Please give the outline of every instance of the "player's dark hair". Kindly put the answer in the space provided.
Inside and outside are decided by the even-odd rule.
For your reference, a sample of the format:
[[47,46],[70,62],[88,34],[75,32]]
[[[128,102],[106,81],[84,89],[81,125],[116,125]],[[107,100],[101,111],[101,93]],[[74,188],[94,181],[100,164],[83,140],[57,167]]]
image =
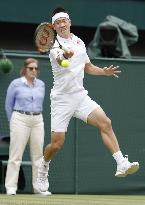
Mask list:
[[54,10],[52,13],[52,17],[57,13],[63,12],[68,13],[63,7],[58,7],[55,9]]

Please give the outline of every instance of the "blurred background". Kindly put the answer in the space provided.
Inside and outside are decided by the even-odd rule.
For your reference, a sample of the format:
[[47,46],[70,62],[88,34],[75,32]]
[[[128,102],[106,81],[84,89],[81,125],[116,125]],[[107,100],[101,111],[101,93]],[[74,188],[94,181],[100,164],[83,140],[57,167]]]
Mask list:
[[0,46],[4,49],[24,50],[28,50],[32,51],[36,49],[35,48],[33,39],[33,35],[37,25],[42,22],[51,21],[50,17],[52,12],[55,7],[59,6],[63,6],[70,14],[72,21],[72,30],[75,34],[80,36],[87,46],[93,38],[96,31],[98,25],[103,22],[106,16],[111,15],[115,16],[126,21],[136,25],[139,33],[139,37],[138,42],[130,47],[132,55],[139,56],[144,56],[145,38],[145,33],[144,14],[145,4],[144,0],[102,0],[104,1],[96,0],[90,0],[92,1],[84,0],[74,0],[73,2],[70,0],[55,0],[51,1],[45,0],[37,1],[31,0],[27,1],[21,0],[13,0],[12,2],[8,0],[0,0],[1,7],[0,18]]

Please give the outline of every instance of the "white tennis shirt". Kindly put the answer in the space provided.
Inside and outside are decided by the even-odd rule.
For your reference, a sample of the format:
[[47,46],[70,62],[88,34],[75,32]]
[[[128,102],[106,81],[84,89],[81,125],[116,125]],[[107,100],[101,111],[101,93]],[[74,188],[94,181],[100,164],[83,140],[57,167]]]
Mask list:
[[64,48],[73,50],[74,51],[74,55],[69,59],[70,63],[70,65],[68,68],[64,68],[59,65],[56,60],[57,56],[61,53],[64,52],[60,49],[57,41],[55,41],[55,43],[53,47],[50,51],[50,52],[49,56],[52,68],[53,76],[54,80],[53,85],[53,87],[51,91],[51,94],[63,93],[73,93],[82,91],[83,92],[87,93],[87,92],[83,86],[84,70],[85,64],[90,62],[90,60],[87,54],[85,45],[83,41],[79,38],[73,34],[72,33],[72,37],[70,39],[66,39],[61,37],[57,35],[57,38],[60,43]]

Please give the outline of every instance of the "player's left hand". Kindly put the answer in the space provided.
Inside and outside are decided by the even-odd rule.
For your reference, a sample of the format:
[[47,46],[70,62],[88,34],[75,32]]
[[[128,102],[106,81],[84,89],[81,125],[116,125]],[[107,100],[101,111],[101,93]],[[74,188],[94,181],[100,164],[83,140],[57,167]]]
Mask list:
[[112,65],[108,67],[104,67],[103,69],[106,76],[113,76],[117,78],[119,78],[118,74],[122,72],[120,70],[116,70],[120,67],[118,66],[114,66]]

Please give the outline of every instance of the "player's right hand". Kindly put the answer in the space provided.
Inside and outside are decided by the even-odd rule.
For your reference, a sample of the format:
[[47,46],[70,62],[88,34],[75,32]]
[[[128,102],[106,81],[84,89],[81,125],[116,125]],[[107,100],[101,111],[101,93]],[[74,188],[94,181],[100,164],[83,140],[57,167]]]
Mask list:
[[64,51],[63,55],[66,59],[70,58],[74,55],[74,51],[69,49],[68,49]]

